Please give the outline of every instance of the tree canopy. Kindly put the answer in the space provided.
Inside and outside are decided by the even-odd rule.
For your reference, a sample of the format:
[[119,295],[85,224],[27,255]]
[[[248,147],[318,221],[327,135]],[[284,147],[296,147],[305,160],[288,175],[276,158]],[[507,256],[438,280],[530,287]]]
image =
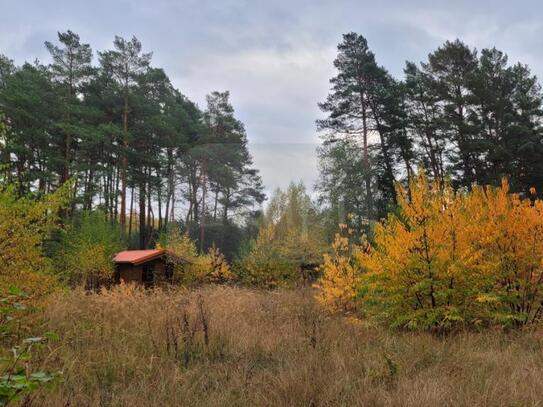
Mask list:
[[319,149],[321,176],[317,185],[321,202],[345,221],[348,215],[358,230],[369,231],[371,222],[383,217],[397,205],[393,183],[400,182],[405,185],[417,166],[422,165],[433,179],[451,179],[453,186],[470,188],[474,185],[500,185],[502,177],[507,177],[512,191],[525,194],[534,186],[540,195],[543,190],[543,163],[542,96],[540,84],[527,66],[519,63],[509,65],[507,55],[495,48],[483,49],[480,53],[458,40],[446,42],[428,56],[428,60],[419,64],[407,62],[402,79],[395,79],[377,62],[364,37],[352,32],[344,35],[334,63],[337,73],[330,81],[331,89],[327,99],[319,105],[326,117],[316,122],[324,143]]
[[[47,66],[38,61],[17,66],[8,57],[0,56],[0,121],[3,127],[1,148],[2,178],[8,183],[16,183],[18,197],[29,193],[44,194],[54,191],[73,178],[72,204],[59,214],[67,223],[76,211],[100,209],[111,223],[120,223],[120,233],[132,247],[146,248],[154,245],[158,233],[173,221],[186,229],[198,243],[199,251],[205,251],[214,244],[225,249],[230,258],[245,237],[245,226],[255,218],[264,199],[262,183],[248,150],[245,128],[235,115],[228,91],[210,93],[207,97],[207,106],[202,110],[174,87],[165,71],[152,65],[152,53],[147,51],[137,38],[114,37],[112,49],[97,52],[97,65],[93,63],[94,53],[90,45],[81,40],[78,34],[69,31],[58,33],[58,42],[44,42],[52,60]],[[229,245],[227,233],[239,234],[237,243]]]

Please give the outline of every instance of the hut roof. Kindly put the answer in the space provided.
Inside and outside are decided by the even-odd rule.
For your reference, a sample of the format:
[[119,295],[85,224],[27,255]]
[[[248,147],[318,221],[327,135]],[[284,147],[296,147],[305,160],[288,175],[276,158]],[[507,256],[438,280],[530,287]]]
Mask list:
[[159,249],[152,249],[148,250],[127,250],[119,252],[114,258],[114,262],[119,263],[129,263],[134,265],[138,265],[144,263],[148,261],[153,260],[162,256],[166,253],[165,250]]

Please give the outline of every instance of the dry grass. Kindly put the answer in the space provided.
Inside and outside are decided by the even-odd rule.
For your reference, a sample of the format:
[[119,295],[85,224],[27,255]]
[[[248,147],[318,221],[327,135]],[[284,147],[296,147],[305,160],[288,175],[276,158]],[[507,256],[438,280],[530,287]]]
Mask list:
[[61,341],[49,364],[63,367],[66,382],[41,402],[48,406],[106,406],[259,405],[317,406],[328,405],[401,406],[536,406],[543,400],[543,336],[538,333],[508,334],[489,332],[482,334],[468,333],[442,338],[424,334],[397,334],[366,327],[359,322],[327,316],[313,301],[310,291],[263,292],[236,288],[210,287],[194,291],[146,292],[120,287],[99,295],[75,291],[57,299],[48,309],[48,325],[61,335]]

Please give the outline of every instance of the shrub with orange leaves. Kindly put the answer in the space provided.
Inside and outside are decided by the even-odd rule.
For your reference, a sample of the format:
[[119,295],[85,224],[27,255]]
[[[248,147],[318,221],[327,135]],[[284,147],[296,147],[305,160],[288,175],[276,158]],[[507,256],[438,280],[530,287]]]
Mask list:
[[[511,194],[506,180],[499,188],[475,186],[470,192],[456,191],[446,182],[430,182],[422,171],[417,177],[411,180],[408,189],[398,186],[397,191],[400,210],[375,226],[373,242],[369,247],[352,246],[350,257],[342,254],[332,262],[330,258],[325,262],[321,284],[321,297],[329,299],[325,302],[343,301],[347,292],[350,298],[358,298],[359,311],[376,321],[383,321],[391,326],[415,329],[447,329],[466,324],[497,323],[510,326],[518,326],[537,321],[542,317],[543,308],[543,201],[522,198],[517,194]],[[347,242],[336,239],[335,247],[346,247]],[[346,290],[353,281],[357,288]]]
[[407,191],[400,186],[397,190],[400,212],[375,226],[373,248],[360,260],[366,272],[361,290],[366,312],[379,320],[384,320],[393,326],[416,328],[443,328],[479,318],[481,308],[475,299],[488,284],[481,268],[481,255],[474,242],[478,234],[478,226],[471,221],[468,206],[474,195],[454,192],[450,185],[437,182],[431,184],[423,173],[411,182]]
[[476,226],[476,237],[473,242],[479,251],[482,265],[481,270],[487,278],[492,279],[492,289],[479,293],[477,301],[487,303],[491,309],[493,317],[501,323],[520,326],[539,321],[543,312],[543,201],[535,199],[535,188],[530,189],[531,197],[523,199],[517,194],[510,194],[508,184],[504,181],[501,188],[475,188],[469,203],[472,221]]

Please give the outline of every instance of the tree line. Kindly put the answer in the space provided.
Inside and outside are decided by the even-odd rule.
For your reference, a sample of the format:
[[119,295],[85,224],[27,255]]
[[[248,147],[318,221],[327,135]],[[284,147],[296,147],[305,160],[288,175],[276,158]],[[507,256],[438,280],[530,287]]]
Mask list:
[[0,55],[0,122],[3,130],[0,150],[2,179],[7,184],[16,184],[18,196],[47,194],[69,181],[74,183],[71,207],[61,214],[65,220],[79,210],[101,209],[110,221],[119,223],[121,232],[136,247],[145,248],[152,245],[159,231],[178,218],[198,244],[201,252],[213,243],[224,246],[226,252],[233,251],[258,213],[258,208],[265,198],[262,183],[248,150],[246,133],[243,124],[235,116],[228,92],[213,92],[206,96],[207,106],[203,110],[174,87],[163,69],[151,66],[152,53],[144,52],[141,42],[134,37],[130,39],[115,37],[112,49],[97,52],[97,65],[91,45],[82,42],[76,33],[68,31],[59,34],[57,43],[44,42],[52,61],[47,65],[37,61],[17,66],[8,57]]
[[379,65],[365,38],[352,32],[344,35],[334,65],[338,73],[330,80],[331,90],[326,100],[319,105],[326,117],[316,122],[324,143],[319,147],[320,177],[317,187],[321,201],[328,209],[335,225],[348,218],[358,230],[369,231],[369,223],[384,216],[396,207],[395,183],[400,182],[407,186],[407,181],[421,165],[433,179],[450,179],[454,188],[470,188],[474,185],[500,185],[502,177],[508,177],[511,191],[525,194],[534,186],[540,195],[543,190],[543,131],[541,124],[543,118],[541,86],[528,67],[522,63],[510,64],[505,53],[495,48],[476,51],[459,40],[446,42],[419,64],[406,62],[403,79],[396,79],[383,67]]

